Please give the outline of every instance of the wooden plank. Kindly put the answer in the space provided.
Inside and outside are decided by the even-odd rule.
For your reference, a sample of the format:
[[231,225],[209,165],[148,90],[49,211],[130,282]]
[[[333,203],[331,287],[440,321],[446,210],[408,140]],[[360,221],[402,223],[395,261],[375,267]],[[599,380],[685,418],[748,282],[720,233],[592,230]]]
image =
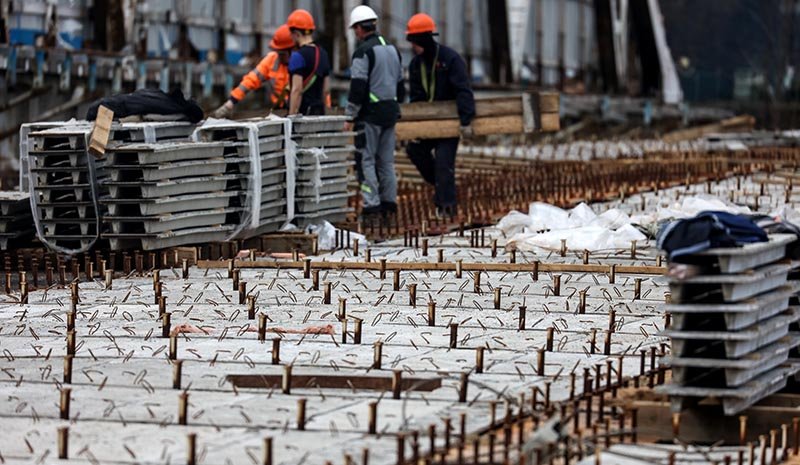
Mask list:
[[538,111],[543,114],[548,113],[559,113],[560,109],[560,94],[556,92],[541,92],[533,95],[539,100],[536,104]]
[[106,107],[101,105],[98,110],[97,116],[92,129],[89,147],[89,152],[93,154],[96,158],[100,158],[104,156],[106,147],[110,136],[111,125],[113,120],[114,114],[111,110]]
[[[294,374],[292,376],[292,383],[296,388],[314,387],[332,389],[387,391],[392,390],[392,377],[349,373],[345,375],[337,375],[321,373],[313,374]],[[238,388],[256,388],[271,389],[282,384],[282,374],[257,374],[237,375],[226,376],[226,380]],[[403,376],[401,383],[401,390],[423,391],[428,392],[438,389],[442,384],[440,377],[419,377]]]
[[[455,101],[439,101],[435,102],[417,102],[401,104],[401,121],[423,121],[428,120],[451,119],[457,114],[457,107]],[[477,118],[478,117],[516,115],[523,113],[523,105],[521,96],[507,97],[488,99],[475,99],[476,113]]]
[[750,131],[754,128],[755,122],[755,118],[749,115],[742,115],[726,119],[716,123],[684,129],[674,131],[662,136],[662,140],[669,143],[678,141],[695,139],[709,134],[721,132],[746,131]]
[[[399,121],[396,126],[397,140],[448,138],[459,137],[460,122],[457,118],[444,120],[426,121]],[[499,134],[520,134],[525,132],[523,115],[515,115],[496,117],[480,117],[475,119],[472,124],[475,135],[480,136]]]
[[539,117],[539,124],[537,125],[537,129],[542,132],[556,132],[560,130],[560,115],[557,113],[548,113],[546,114],[541,114]]
[[[462,263],[462,270],[467,271],[510,272],[532,272],[537,265],[540,272],[609,273],[610,265],[558,264],[540,263],[536,265],[532,263]],[[390,262],[386,261],[386,270],[417,271],[453,271],[457,268],[455,263],[405,262]],[[238,268],[257,269],[302,269],[305,263],[301,261],[254,261],[236,260],[234,266]],[[358,270],[380,270],[382,264],[375,262],[333,262],[311,261],[311,269]],[[662,275],[666,273],[666,267],[651,266],[617,265],[614,271],[618,274]],[[228,261],[218,261],[202,260],[198,262],[198,268],[219,269],[228,267]]]
[[296,250],[307,255],[312,253],[314,249],[317,236],[313,234],[297,233],[272,233],[246,240],[244,244],[244,248],[256,248],[264,252],[271,253],[290,253]]

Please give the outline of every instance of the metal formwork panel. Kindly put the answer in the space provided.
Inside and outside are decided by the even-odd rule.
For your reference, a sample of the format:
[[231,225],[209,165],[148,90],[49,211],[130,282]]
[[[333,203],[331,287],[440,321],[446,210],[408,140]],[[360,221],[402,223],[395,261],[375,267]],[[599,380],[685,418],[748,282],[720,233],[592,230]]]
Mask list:
[[693,330],[710,327],[714,329],[733,331],[744,328],[771,317],[779,313],[787,308],[791,297],[797,293],[800,287],[797,283],[791,282],[790,284],[741,302],[732,304],[689,304],[667,305],[665,309],[672,315],[671,329],[680,330]]
[[120,145],[109,150],[106,155],[106,165],[110,166],[121,165],[148,165],[215,158],[223,156],[223,151],[227,144],[223,143],[204,143],[184,142],[182,143],[158,143],[150,144],[140,143]]
[[110,216],[148,216],[172,213],[179,213],[197,210],[203,210],[225,208],[229,206],[230,199],[238,194],[230,192],[215,192],[213,193],[196,194],[154,199],[105,199],[100,202],[107,205]]
[[140,244],[143,250],[157,250],[184,245],[211,242],[219,242],[224,240],[234,228],[233,226],[213,226],[209,227],[195,228],[177,231],[173,231],[150,235],[132,234],[108,234],[104,235],[109,241],[112,249],[118,249],[125,248],[132,245]]
[[[282,150],[284,149],[285,137],[282,135],[260,138],[258,142],[258,149],[260,154],[265,154]],[[236,154],[240,156],[249,157],[250,151],[250,146],[246,139],[244,141],[228,142],[228,147],[226,150],[226,155],[231,154]]]
[[28,193],[13,191],[0,191],[0,215],[5,216],[11,215],[18,212],[30,211],[29,197],[30,197]]
[[314,213],[302,214],[296,215],[294,219],[299,227],[304,227],[310,224],[318,222],[323,220],[332,223],[336,223],[345,221],[348,215],[354,211],[350,208],[340,208],[331,210],[318,211]]
[[356,133],[352,132],[340,132],[338,133],[326,133],[312,134],[294,135],[292,139],[296,142],[299,149],[310,148],[345,147],[343,146],[352,145]]
[[719,272],[727,274],[736,273],[754,268],[774,262],[783,258],[785,254],[786,246],[795,241],[797,237],[791,234],[775,234],[769,236],[768,241],[748,244],[737,247],[716,248],[693,254],[706,259],[704,266],[714,262],[719,268]]
[[138,217],[134,216],[127,217],[123,216],[107,216],[103,218],[104,222],[111,225],[111,234],[133,234],[137,233],[154,234],[185,229],[189,229],[224,224],[228,214],[237,211],[232,208],[223,208],[225,209],[201,210],[182,213]]
[[211,159],[209,160],[197,160],[181,162],[146,165],[116,165],[108,167],[107,171],[113,182],[119,182],[140,180],[145,181],[160,181],[191,177],[201,177],[217,175],[221,175],[225,173],[226,162],[221,159]]
[[[342,178],[347,176],[350,170],[355,164],[355,162],[344,162],[340,163],[326,164],[322,166],[318,177],[321,179]],[[308,182],[313,182],[316,176],[315,169],[302,169],[298,171],[296,179],[299,183]]]
[[[330,163],[339,163],[349,161],[353,157],[356,150],[354,146],[346,146],[348,147],[324,149],[324,156],[320,157],[319,161],[321,164]],[[315,166],[317,163],[317,155],[312,151],[300,149],[296,153],[298,165],[304,170],[307,165]]]
[[258,119],[260,120],[244,120],[227,124],[216,125],[212,127],[202,128],[198,130],[199,139],[203,141],[242,141],[247,142],[249,134],[249,124],[255,124],[258,130],[258,139],[275,136],[282,134],[284,125],[282,121]]
[[345,176],[346,177],[327,179],[322,181],[317,185],[312,182],[305,182],[297,183],[295,193],[298,198],[305,197],[314,197],[318,194],[323,195],[348,192],[348,183],[354,178]]
[[140,123],[116,123],[112,125],[110,140],[116,142],[146,142],[148,133],[152,135],[154,139],[152,142],[171,140],[186,140],[192,133],[196,126],[188,122],[142,122]]
[[287,203],[285,199],[278,200],[268,203],[262,203],[260,210],[260,223],[270,223],[276,218],[281,217],[285,217]]
[[670,357],[663,362],[672,368],[672,382],[679,385],[702,385],[708,387],[737,387],[754,378],[764,372],[772,369],[788,360],[790,350],[800,345],[800,335],[796,333],[791,333],[773,343],[753,352],[739,359],[722,359]]
[[343,132],[344,126],[348,119],[346,116],[303,116],[301,117],[292,118],[292,130],[293,134],[310,134],[328,132]]
[[789,362],[765,373],[737,388],[710,388],[687,386],[682,386],[671,384],[656,387],[655,392],[670,395],[671,408],[673,412],[680,412],[683,408],[684,404],[691,399],[714,397],[719,398],[722,402],[724,415],[733,415],[747,408],[765,397],[770,395],[785,387],[787,379],[800,371],[800,364],[795,361],[791,360]]
[[236,176],[209,176],[207,177],[196,177],[158,182],[105,182],[104,185],[108,187],[111,198],[117,199],[132,198],[151,199],[182,195],[206,193],[225,190],[228,181]]
[[745,274],[723,275],[705,275],[692,277],[684,280],[671,280],[669,284],[673,302],[684,303],[704,301],[719,295],[723,302],[737,302],[776,288],[785,284],[791,266],[783,264],[776,264],[762,267]]
[[668,329],[659,334],[670,338],[672,345],[672,352],[674,356],[683,357],[719,358],[735,359],[744,356],[787,335],[789,330],[789,325],[800,319],[800,308],[792,307],[786,312],[739,331],[685,331]]
[[[261,155],[261,167],[262,171],[278,169],[285,167],[285,154],[282,152],[272,152]],[[249,173],[251,161],[249,157],[239,157],[235,158],[226,158],[227,167],[228,171],[232,168],[238,172],[243,173]]]
[[295,198],[295,205],[298,213],[311,213],[324,210],[343,208],[347,207],[348,200],[350,197],[350,193],[343,193],[320,196],[319,199],[313,198]]

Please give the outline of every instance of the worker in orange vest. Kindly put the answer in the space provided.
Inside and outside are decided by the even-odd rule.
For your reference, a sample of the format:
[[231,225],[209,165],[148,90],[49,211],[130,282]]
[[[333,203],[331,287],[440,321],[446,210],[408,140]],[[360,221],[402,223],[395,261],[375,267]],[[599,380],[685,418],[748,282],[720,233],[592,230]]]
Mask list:
[[291,90],[290,97],[289,115],[297,114],[310,115],[324,115],[326,106],[329,106],[330,96],[330,77],[331,66],[328,54],[325,50],[314,42],[313,34],[316,29],[314,19],[308,11],[301,9],[297,9],[292,12],[287,19],[287,24],[298,49],[292,52],[288,63]]
[[246,97],[247,93],[258,89],[263,85],[267,85],[269,90],[273,109],[279,109],[288,108],[289,93],[290,93],[288,64],[291,51],[295,48],[295,43],[288,25],[283,25],[278,28],[273,36],[269,45],[272,50],[259,62],[257,66],[243,77],[239,85],[231,91],[229,99],[218,109],[212,114],[216,118],[229,118],[233,113],[235,105]]

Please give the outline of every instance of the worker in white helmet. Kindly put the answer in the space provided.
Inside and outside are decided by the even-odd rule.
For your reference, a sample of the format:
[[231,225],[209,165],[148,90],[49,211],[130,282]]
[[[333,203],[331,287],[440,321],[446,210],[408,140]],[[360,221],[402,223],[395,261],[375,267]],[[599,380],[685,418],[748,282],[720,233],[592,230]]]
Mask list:
[[395,125],[399,117],[399,102],[405,98],[405,91],[400,53],[377,32],[377,14],[370,7],[362,5],[353,9],[350,16],[349,27],[354,31],[358,44],[352,58],[350,88],[346,113],[350,120],[347,124],[346,130],[355,129],[358,134],[356,138],[356,154],[357,168],[363,202],[362,217],[371,220],[393,216],[397,210],[397,184],[394,165],[394,153],[396,141]]

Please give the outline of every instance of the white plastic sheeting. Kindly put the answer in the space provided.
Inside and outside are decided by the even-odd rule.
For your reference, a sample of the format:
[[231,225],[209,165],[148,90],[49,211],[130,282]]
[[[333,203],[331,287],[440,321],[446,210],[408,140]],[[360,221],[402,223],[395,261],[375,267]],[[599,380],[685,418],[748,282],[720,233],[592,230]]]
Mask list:
[[[736,205],[711,195],[701,194],[685,197],[678,201],[632,216],[617,208],[610,208],[598,214],[593,208],[583,203],[570,210],[565,210],[549,204],[538,202],[530,204],[528,215],[518,211],[509,212],[497,225],[509,238],[508,245],[524,251],[552,251],[561,249],[562,240],[566,241],[567,248],[571,250],[581,250],[598,251],[630,248],[631,242],[636,241],[638,245],[647,246],[649,240],[635,225],[639,225],[651,231],[656,231],[658,224],[666,221],[692,217],[703,211],[722,211],[738,214],[752,214],[749,208]],[[800,219],[800,213],[790,208],[785,208],[778,212],[774,212],[772,216],[782,216],[789,220]]]
[[722,211],[737,214],[749,214],[754,213],[747,207],[736,205],[712,195],[704,194],[699,194],[695,196],[688,196],[683,198],[679,201],[669,204],[665,207],[660,207],[654,210],[631,216],[631,221],[636,224],[647,226],[669,220],[687,218],[692,217],[703,211]]
[[594,251],[629,248],[632,241],[644,244],[647,240],[646,236],[633,226],[627,214],[617,209],[611,209],[599,215],[583,202],[569,211],[546,203],[536,202],[531,204],[527,215],[520,212],[512,212],[499,222],[497,227],[510,237],[508,244],[520,250],[530,251],[543,250],[549,251],[561,249],[562,240],[566,241],[566,248],[573,250],[585,250]]
[[[317,234],[318,238],[318,246],[320,250],[333,250],[336,246],[336,240],[337,228],[330,223],[324,220],[310,224],[305,228],[305,232],[309,234]],[[364,235],[351,231],[349,236],[351,240],[358,240],[360,245],[365,246],[370,244]]]

